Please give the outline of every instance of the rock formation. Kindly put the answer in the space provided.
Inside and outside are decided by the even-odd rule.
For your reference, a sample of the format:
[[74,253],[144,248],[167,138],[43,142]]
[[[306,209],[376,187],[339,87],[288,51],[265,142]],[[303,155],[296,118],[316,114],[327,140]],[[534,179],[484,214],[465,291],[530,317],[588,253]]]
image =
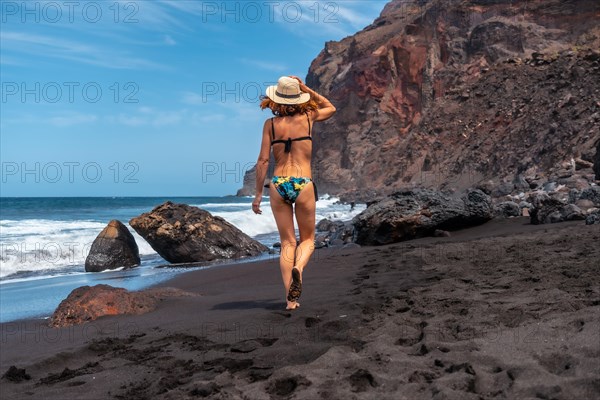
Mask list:
[[373,190],[383,195],[402,188],[423,187],[461,190],[487,180],[509,194],[528,179],[543,184],[557,174],[561,162],[577,158],[592,162],[596,153],[596,142],[600,137],[600,104],[596,92],[600,87],[600,3],[594,0],[552,0],[536,1],[514,0],[437,0],[413,2],[395,0],[387,4],[380,17],[363,30],[338,42],[329,42],[311,65],[306,80],[308,85],[331,99],[339,111],[332,119],[314,126],[313,173],[321,193],[344,195],[347,199],[368,200]]
[[494,212],[490,197],[479,190],[469,190],[460,198],[451,197],[441,192],[423,189],[418,189],[407,191],[400,191],[370,205],[352,220],[355,228],[355,242],[362,245],[379,245],[393,243],[416,238],[433,235],[436,230],[453,230],[481,224],[493,218]]
[[193,294],[174,288],[160,288],[134,292],[130,292],[122,288],[116,288],[109,285],[101,284],[93,286],[84,286],[74,289],[65,300],[60,303],[50,319],[50,327],[61,327],[74,325],[95,320],[101,316],[127,314],[142,314],[153,310],[161,299],[174,296],[188,296]]
[[510,201],[507,201],[497,204],[494,208],[497,216],[507,218],[513,217],[517,217],[522,215],[521,207],[516,202]]
[[316,230],[315,247],[320,248],[332,245],[339,241],[343,244],[352,243],[354,238],[354,226],[351,221],[344,221],[323,219],[317,223]]
[[568,193],[556,191],[549,194],[544,191],[534,191],[529,194],[528,200],[532,207],[530,214],[532,224],[554,223],[573,220],[587,220],[591,214],[590,221],[593,221],[600,205],[600,186],[593,186],[580,191],[571,188]]
[[[243,186],[237,191],[236,196],[255,196],[256,176],[256,164],[252,168],[247,171],[244,175],[243,182]],[[270,163],[265,182],[273,175],[274,167],[274,161],[272,156],[270,162]],[[268,188],[263,188],[263,196],[268,196],[269,192]]]
[[586,225],[600,224],[600,209],[596,209],[596,210],[588,214],[585,221]]
[[152,211],[131,219],[129,223],[152,247],[158,254],[171,263],[180,263],[228,259],[258,255],[262,252],[269,250],[265,246],[254,240],[234,226],[223,219],[197,207],[168,201],[156,207]]
[[133,267],[140,264],[139,250],[134,238],[125,225],[117,220],[111,220],[95,239],[85,260],[85,270],[88,272],[99,272],[108,269],[115,269],[121,267]]

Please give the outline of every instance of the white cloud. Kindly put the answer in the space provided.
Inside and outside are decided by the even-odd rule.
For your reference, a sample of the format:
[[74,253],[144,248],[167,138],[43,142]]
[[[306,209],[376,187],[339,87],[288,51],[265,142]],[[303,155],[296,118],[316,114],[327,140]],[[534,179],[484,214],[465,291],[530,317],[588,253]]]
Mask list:
[[116,2],[112,1],[109,4],[118,3],[121,11],[121,19],[129,19],[137,22],[128,23],[130,25],[135,25],[134,29],[145,29],[159,31],[175,29],[191,30],[180,18],[177,18],[171,14],[172,9],[179,10],[190,10],[190,5],[193,5],[194,1],[176,0],[178,1],[118,0]]
[[162,4],[168,7],[171,7],[182,12],[195,15],[202,15],[204,9],[208,8],[208,4],[202,4],[202,2],[195,1],[169,0],[160,0],[156,3]]
[[137,114],[120,114],[115,117],[109,117],[106,119],[110,122],[124,125],[132,127],[151,126],[157,127],[172,126],[180,124],[182,121],[186,110],[174,111],[157,111],[155,110],[150,114],[142,110]]
[[[352,26],[356,29],[361,29],[372,23],[374,19],[373,17],[365,15],[364,13],[359,10],[353,9],[342,4],[337,13],[340,19]],[[381,9],[384,8],[382,4]]]
[[235,117],[243,119],[248,117],[252,118],[261,112],[258,107],[259,96],[263,94],[267,84],[255,82],[257,83],[251,83],[246,86],[240,85],[239,92],[233,93],[229,93],[223,97],[221,92],[210,95],[203,95],[193,92],[183,92],[182,103],[194,106],[202,106],[208,109],[212,107],[217,106],[227,110],[227,114]]
[[167,67],[157,63],[130,55],[122,51],[121,52],[110,49],[51,36],[16,32],[4,32],[0,37],[1,46],[4,50],[9,49],[16,52],[31,54],[37,57],[42,56],[60,58],[78,62],[88,64],[114,69],[137,69],[141,68],[164,69]]
[[288,68],[286,65],[267,61],[257,60],[243,58],[238,60],[245,65],[256,67],[265,70],[275,72],[282,72],[287,70]]
[[110,116],[105,119],[110,123],[123,125],[131,127],[172,127],[184,125],[202,126],[206,123],[216,121],[221,121],[227,119],[224,113],[206,113],[192,112],[187,109],[161,111],[150,107],[140,107],[135,113],[127,114],[122,113],[116,116]]
[[181,123],[184,117],[188,110],[182,110],[180,111],[174,111],[160,112],[156,113],[155,117],[151,121],[151,125],[158,127],[174,125],[177,125]]
[[175,45],[178,43],[169,35],[165,35],[164,40],[164,44],[171,46]]
[[135,116],[120,114],[116,117],[109,117],[106,119],[110,122],[128,126],[131,127],[137,127],[147,125],[148,119],[140,116]]
[[262,112],[257,103],[252,103],[245,101],[236,102],[230,101],[232,102],[225,102],[217,103],[220,107],[224,108],[229,115],[238,120],[244,121],[248,121],[261,118],[261,112]]
[[226,115],[222,114],[210,114],[204,115],[196,114],[196,113],[192,115],[192,121],[193,121],[198,124],[206,123],[211,122],[215,122],[222,121],[226,120]]
[[97,121],[97,116],[91,114],[71,113],[66,115],[61,116],[57,116],[51,117],[47,119],[47,123],[59,127],[66,127],[75,125],[91,123]]
[[139,107],[138,110],[140,113],[149,114],[154,112],[154,111],[151,107],[143,106],[141,107]]
[[192,92],[184,92],[183,95],[182,101],[184,104],[195,105],[199,105],[206,104],[206,100],[199,94]]
[[16,58],[3,55],[0,59],[0,65],[20,66],[26,66],[27,64],[22,61],[21,61]]

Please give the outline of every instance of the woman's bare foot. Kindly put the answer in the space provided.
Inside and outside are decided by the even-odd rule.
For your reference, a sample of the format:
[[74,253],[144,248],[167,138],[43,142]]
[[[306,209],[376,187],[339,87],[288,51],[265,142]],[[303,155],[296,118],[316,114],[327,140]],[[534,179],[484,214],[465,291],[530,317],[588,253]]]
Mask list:
[[292,280],[287,297],[288,302],[296,302],[300,298],[302,290],[301,271],[295,265],[292,270]]
[[287,304],[286,310],[293,310],[299,307],[300,307],[300,303],[296,302],[292,302],[288,301]]

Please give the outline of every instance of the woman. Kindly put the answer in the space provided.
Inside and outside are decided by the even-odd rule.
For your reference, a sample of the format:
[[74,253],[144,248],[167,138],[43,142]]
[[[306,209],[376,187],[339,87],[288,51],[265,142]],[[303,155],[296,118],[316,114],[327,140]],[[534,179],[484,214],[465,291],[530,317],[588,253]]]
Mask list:
[[[300,296],[302,287],[302,274],[314,249],[316,186],[312,180],[311,167],[312,139],[312,123],[330,118],[337,110],[327,99],[309,88],[297,76],[280,77],[277,85],[268,87],[260,105],[262,109],[269,108],[275,116],[265,121],[263,128],[261,148],[257,163],[256,174],[256,195],[251,207],[256,214],[261,214],[260,204],[262,199],[263,185],[268,169],[270,150],[272,146],[275,163],[274,175],[269,186],[270,204],[279,231],[281,244],[280,265],[287,303],[286,309],[292,310],[301,305],[297,301]],[[300,236],[299,244],[297,244],[293,222],[294,208]]]

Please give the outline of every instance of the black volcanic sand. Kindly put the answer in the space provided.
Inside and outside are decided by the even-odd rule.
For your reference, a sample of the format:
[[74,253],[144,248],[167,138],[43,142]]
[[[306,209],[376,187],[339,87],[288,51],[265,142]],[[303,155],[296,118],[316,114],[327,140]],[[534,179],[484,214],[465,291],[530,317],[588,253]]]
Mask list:
[[166,299],[156,311],[140,316],[107,317],[78,327],[58,329],[45,328],[45,321],[23,321],[1,325],[2,335],[0,397],[4,399],[30,398],[57,399],[242,399],[505,399],[600,399],[600,289],[599,284],[600,226],[585,226],[582,221],[540,226],[529,225],[526,218],[493,221],[482,226],[454,233],[450,238],[427,238],[388,246],[338,250],[318,250],[305,273],[300,309],[285,312],[277,260],[187,272],[164,284],[201,294],[202,296]]

